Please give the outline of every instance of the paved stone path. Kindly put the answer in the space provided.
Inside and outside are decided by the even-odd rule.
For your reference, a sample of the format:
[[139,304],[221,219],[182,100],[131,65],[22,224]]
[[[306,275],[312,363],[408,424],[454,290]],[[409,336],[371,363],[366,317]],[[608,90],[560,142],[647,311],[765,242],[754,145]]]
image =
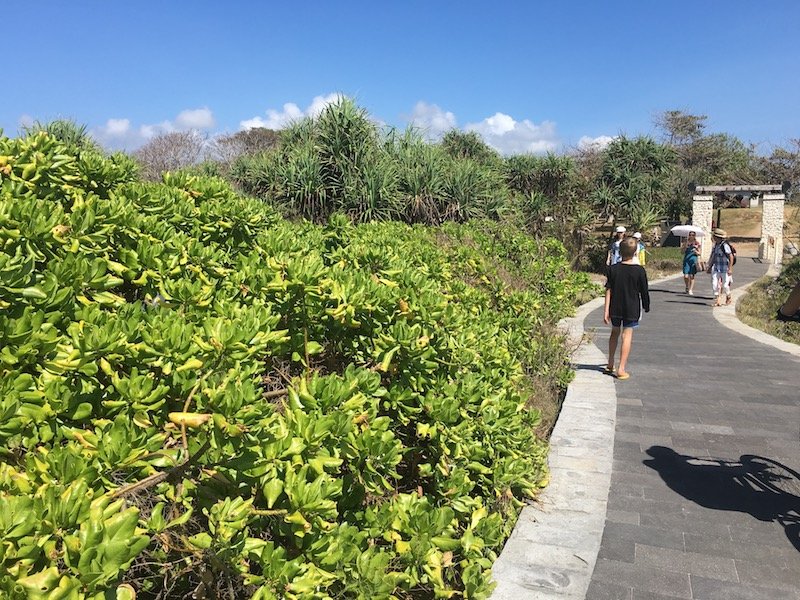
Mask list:
[[[498,585],[491,599],[660,600],[680,598],[700,600],[800,599],[800,425],[800,348],[743,325],[735,317],[733,306],[711,309],[710,276],[700,275],[695,297],[685,296],[681,277],[651,283],[652,308],[635,334],[629,381],[620,382],[601,374],[609,329],[602,324],[602,298],[586,304],[565,325],[575,345],[587,331],[595,343],[583,342],[573,358],[577,371],[552,436],[549,460],[551,483],[536,503],[526,507],[493,570]],[[742,294],[742,287],[766,273],[766,266],[742,256],[736,266],[734,300]]]
[[[586,596],[587,600],[746,599],[800,599],[800,463],[800,359],[723,326],[711,313],[729,309],[711,309],[710,276],[699,276],[695,297],[684,295],[682,278],[651,286],[652,309],[634,335],[630,380],[616,382],[617,402],[613,465],[602,541]],[[764,275],[767,266],[741,256],[734,271],[737,287]],[[589,314],[586,324],[601,322],[602,311]],[[598,328],[598,345],[607,336],[608,328]]]

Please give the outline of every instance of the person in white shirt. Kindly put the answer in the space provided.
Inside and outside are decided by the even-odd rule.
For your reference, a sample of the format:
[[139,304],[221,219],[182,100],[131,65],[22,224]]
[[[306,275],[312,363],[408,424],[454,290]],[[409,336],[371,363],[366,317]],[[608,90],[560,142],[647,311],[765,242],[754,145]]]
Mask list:
[[614,237],[611,243],[608,251],[606,263],[607,267],[614,265],[622,261],[622,258],[620,252],[620,243],[625,236],[626,228],[623,226],[617,226],[615,229]]

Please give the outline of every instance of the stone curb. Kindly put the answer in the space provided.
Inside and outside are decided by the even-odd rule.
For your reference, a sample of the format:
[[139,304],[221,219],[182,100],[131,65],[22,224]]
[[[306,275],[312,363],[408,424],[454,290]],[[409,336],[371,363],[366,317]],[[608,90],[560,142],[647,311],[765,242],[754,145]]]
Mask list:
[[569,387],[551,438],[548,460],[550,475],[549,483],[535,503],[524,508],[515,527],[500,556],[493,566],[493,575],[498,585],[490,598],[494,600],[533,598],[584,599],[599,551],[605,521],[607,497],[610,484],[616,417],[616,394],[613,379],[602,374],[600,370],[605,363],[605,354],[586,338],[584,322],[587,315],[605,303],[602,297],[581,306],[573,318],[563,320],[559,325],[565,330],[570,346],[578,346],[572,358],[577,374]]

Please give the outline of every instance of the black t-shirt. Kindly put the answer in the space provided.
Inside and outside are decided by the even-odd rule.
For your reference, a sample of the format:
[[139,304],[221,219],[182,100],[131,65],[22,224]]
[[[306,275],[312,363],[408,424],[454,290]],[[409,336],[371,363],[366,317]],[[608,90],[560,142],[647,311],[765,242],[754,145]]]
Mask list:
[[646,271],[641,265],[619,263],[609,267],[606,288],[611,290],[610,316],[630,320],[638,320],[641,315],[641,307],[647,312],[650,308],[650,301]]

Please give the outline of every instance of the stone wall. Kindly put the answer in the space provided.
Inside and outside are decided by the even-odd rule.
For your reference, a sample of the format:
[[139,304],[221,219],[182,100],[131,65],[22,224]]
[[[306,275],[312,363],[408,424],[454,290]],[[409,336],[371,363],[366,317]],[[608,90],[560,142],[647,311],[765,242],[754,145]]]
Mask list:
[[707,195],[694,195],[693,201],[692,224],[702,228],[706,235],[702,238],[701,253],[701,257],[704,261],[709,258],[711,250],[713,244],[710,237],[713,212],[713,196]]
[[782,262],[783,246],[783,229],[785,196],[781,194],[764,194],[762,201],[763,216],[761,236],[759,247],[759,258],[775,264]]

